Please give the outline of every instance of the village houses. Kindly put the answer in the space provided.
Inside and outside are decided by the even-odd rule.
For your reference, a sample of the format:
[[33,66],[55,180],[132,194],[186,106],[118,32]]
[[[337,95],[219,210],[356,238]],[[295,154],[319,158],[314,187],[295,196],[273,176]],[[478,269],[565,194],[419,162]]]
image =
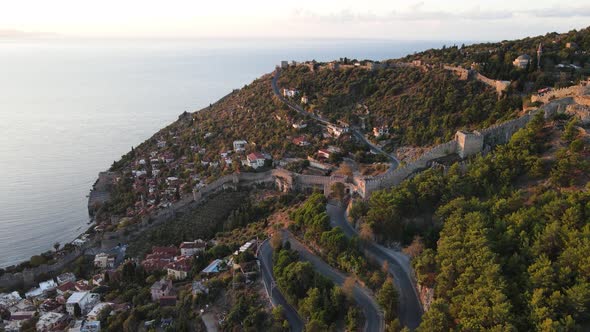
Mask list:
[[198,239],[192,242],[185,242],[181,243],[180,247],[181,255],[184,256],[192,256],[202,252],[206,249],[206,242],[200,239]]

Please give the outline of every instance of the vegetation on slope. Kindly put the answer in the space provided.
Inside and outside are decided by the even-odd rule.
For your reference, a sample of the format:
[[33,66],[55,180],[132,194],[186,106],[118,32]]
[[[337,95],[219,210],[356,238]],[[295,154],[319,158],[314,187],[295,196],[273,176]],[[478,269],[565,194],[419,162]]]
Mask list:
[[[432,49],[404,57],[403,61],[421,60],[426,63],[433,64],[444,63],[458,65],[468,68],[474,63],[481,73],[494,79],[515,81],[514,87],[521,91],[525,88],[525,83],[532,81],[534,90],[549,86],[566,86],[588,74],[590,67],[590,27],[579,30],[573,30],[567,33],[560,34],[553,32],[542,36],[530,37],[517,40],[447,47],[440,49]],[[532,60],[528,68],[522,70],[515,67],[512,63],[519,55],[528,54]],[[542,43],[541,72],[538,68],[536,58],[538,45]],[[556,66],[562,64],[573,64],[586,70],[561,69]]]
[[[581,253],[590,250],[590,222],[588,209],[590,196],[587,185],[588,158],[586,141],[566,134],[570,141],[557,139],[555,130],[545,125],[541,117],[537,117],[525,128],[515,134],[508,145],[499,147],[494,153],[474,158],[463,170],[456,163],[446,173],[439,170],[429,170],[395,188],[373,195],[362,219],[374,228],[376,234],[386,234],[387,238],[408,241],[417,233],[424,236],[426,248],[413,262],[420,284],[435,288],[435,300],[422,322],[420,331],[473,330],[569,330],[587,325],[589,320],[590,271],[588,256]],[[410,224],[419,218],[428,222]],[[553,150],[547,142],[552,139]],[[556,149],[561,143],[565,148]]]
[[397,145],[429,145],[450,140],[458,129],[472,129],[486,127],[498,121],[510,118],[522,105],[520,97],[506,97],[499,100],[495,90],[477,81],[462,81],[452,73],[439,68],[425,72],[417,68],[394,68],[372,71],[360,68],[337,70],[322,69],[312,72],[307,66],[290,67],[283,71],[280,78],[280,86],[298,88],[309,100],[309,110],[317,110],[332,121],[343,120],[353,124],[361,124],[365,117],[365,125],[370,128],[381,126],[391,127],[390,134]]

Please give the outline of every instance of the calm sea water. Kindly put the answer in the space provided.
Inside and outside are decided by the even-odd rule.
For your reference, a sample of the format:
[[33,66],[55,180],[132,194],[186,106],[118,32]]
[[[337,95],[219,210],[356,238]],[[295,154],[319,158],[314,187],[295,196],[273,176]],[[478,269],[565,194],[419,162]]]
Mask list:
[[319,40],[309,41],[247,40],[132,41],[124,40],[110,41],[96,40],[88,41],[62,40],[40,41],[0,41],[0,268],[28,259],[32,255],[51,249],[55,242],[68,243],[88,227],[87,195],[99,171],[107,169],[113,161],[166,125],[175,120],[180,113],[200,109],[236,88],[243,86],[262,74],[269,72],[282,60],[330,60],[342,57],[365,59],[390,59],[427,48],[443,46],[444,42],[407,42],[348,40],[335,41]]

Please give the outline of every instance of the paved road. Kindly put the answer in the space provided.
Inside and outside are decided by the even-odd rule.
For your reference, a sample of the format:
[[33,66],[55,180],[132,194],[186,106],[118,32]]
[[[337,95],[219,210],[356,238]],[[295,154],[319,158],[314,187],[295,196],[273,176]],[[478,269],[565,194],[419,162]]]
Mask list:
[[276,285],[274,279],[272,272],[272,268],[273,264],[272,257],[273,252],[268,240],[266,240],[261,245],[257,255],[260,263],[263,280],[267,293],[271,295],[271,301],[273,306],[280,305],[283,307],[286,319],[289,323],[292,332],[299,332],[303,331],[304,324],[298,313],[287,301]]
[[[357,284],[353,290],[353,297],[363,311],[366,319],[365,331],[371,332],[384,331],[384,322],[383,315],[377,303],[369,291]],[[285,239],[289,240],[292,249],[297,251],[301,259],[310,262],[314,267],[316,271],[331,280],[336,284],[342,286],[347,276],[329,265],[320,258],[312,253],[309,249],[302,244],[288,231],[284,231],[283,235]]]
[[[382,265],[386,260],[388,263],[389,274],[393,276],[394,281],[399,293],[400,299],[399,319],[402,324],[412,329],[416,328],[420,323],[423,310],[420,303],[416,289],[412,281],[411,270],[408,260],[403,260],[390,250],[374,242],[370,242],[365,245],[365,253],[377,261]],[[348,237],[358,236],[357,230],[353,228],[346,218],[345,209],[346,208],[331,204],[327,204],[327,210],[333,227],[339,226]]]

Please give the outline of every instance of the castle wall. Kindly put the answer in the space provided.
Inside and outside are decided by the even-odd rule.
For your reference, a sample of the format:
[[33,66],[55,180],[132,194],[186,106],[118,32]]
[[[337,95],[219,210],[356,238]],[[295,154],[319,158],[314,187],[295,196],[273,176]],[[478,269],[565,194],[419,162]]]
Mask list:
[[585,87],[581,85],[574,86],[564,88],[555,89],[541,95],[531,95],[531,102],[537,102],[548,103],[554,99],[559,99],[574,96],[578,96],[583,95],[585,91]]
[[487,128],[480,131],[480,132],[484,137],[484,145],[494,146],[501,144],[506,144],[510,139],[513,134],[520,129],[525,127],[528,122],[530,121],[536,112],[536,111],[522,116],[519,118],[504,122],[504,123],[493,125]]

